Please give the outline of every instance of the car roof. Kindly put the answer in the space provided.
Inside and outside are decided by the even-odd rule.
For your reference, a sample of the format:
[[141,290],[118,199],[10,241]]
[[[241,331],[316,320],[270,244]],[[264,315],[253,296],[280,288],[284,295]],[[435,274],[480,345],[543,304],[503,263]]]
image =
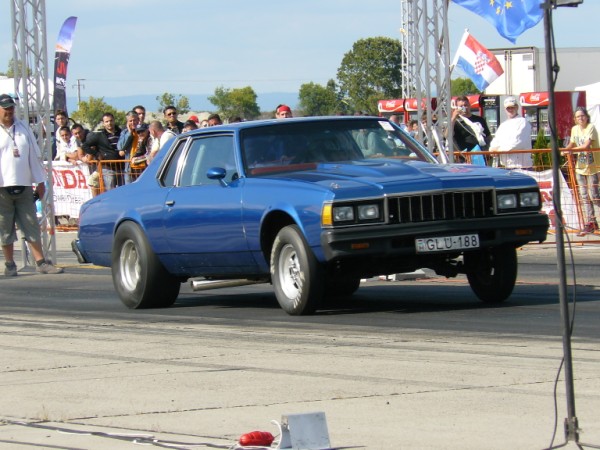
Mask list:
[[189,135],[202,134],[209,132],[239,130],[267,126],[273,126],[297,123],[326,122],[378,120],[382,120],[387,121],[387,118],[375,116],[312,116],[308,117],[302,117],[282,119],[275,119],[253,120],[220,125],[206,128],[201,128],[188,132]]

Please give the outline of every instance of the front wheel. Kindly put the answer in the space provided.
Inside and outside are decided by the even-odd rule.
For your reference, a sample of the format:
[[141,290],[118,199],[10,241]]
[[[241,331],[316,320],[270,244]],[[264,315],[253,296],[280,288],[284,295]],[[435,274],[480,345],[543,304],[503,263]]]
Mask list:
[[282,309],[291,315],[306,315],[314,313],[322,299],[324,290],[323,269],[304,239],[297,225],[290,225],[281,229],[275,238],[271,253],[270,267],[271,277],[277,299]]
[[517,273],[517,256],[515,247],[502,246],[501,247],[474,252],[465,253],[464,257],[465,261],[467,279],[473,291],[480,300],[486,303],[500,303],[507,299],[511,294],[516,283]]
[[130,309],[152,308],[159,308],[171,306],[178,297],[181,283],[164,268],[153,251],[145,235],[139,226],[131,222],[124,222],[118,229],[115,235],[112,254],[112,275],[115,288],[121,300]]

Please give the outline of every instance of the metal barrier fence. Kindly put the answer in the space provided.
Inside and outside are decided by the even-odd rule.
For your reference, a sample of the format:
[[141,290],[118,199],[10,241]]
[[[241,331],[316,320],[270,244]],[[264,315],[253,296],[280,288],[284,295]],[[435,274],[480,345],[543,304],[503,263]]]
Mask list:
[[[552,149],[535,149],[533,150],[512,150],[508,152],[496,151],[454,152],[455,161],[463,160],[467,164],[485,162],[486,165],[498,166],[502,156],[510,155],[530,154],[533,164],[531,168],[526,170],[507,168],[505,170],[516,170],[534,177],[538,182],[541,191],[543,203],[543,209],[549,216],[551,225],[550,234],[554,233],[555,215],[553,205],[553,191],[554,181],[552,175]],[[576,157],[580,150],[568,149],[560,149],[561,159],[560,163],[561,205],[563,211],[564,229],[569,235],[570,242],[588,242],[597,240],[600,236],[598,231],[582,236],[578,235],[586,223],[583,204],[575,172]],[[592,206],[598,215],[600,213],[600,208]],[[590,149],[600,153],[600,149]]]
[[[87,164],[58,163],[53,165],[53,174],[56,227],[57,231],[74,231],[78,229],[79,209],[84,202],[106,191],[134,181],[141,174],[144,169],[136,168],[131,168],[130,160],[103,160]],[[82,184],[84,188],[82,193]]]
[[[479,164],[494,165],[506,155],[531,154],[533,165],[529,170],[513,169],[507,168],[507,170],[517,170],[528,174],[536,179],[540,187],[543,203],[543,209],[549,216],[551,223],[551,236],[554,231],[553,186],[551,149],[539,149],[535,150],[514,150],[510,152],[494,152],[490,151],[468,152],[454,152],[455,161],[461,161],[468,164]],[[578,150],[571,150],[561,149],[560,173],[562,177],[561,183],[561,203],[566,230],[572,242],[581,242],[600,241],[600,235],[597,231],[586,236],[577,236],[585,224],[584,212],[575,174],[575,159],[573,155]],[[90,191],[88,197],[99,195],[107,190],[126,184],[135,180],[144,169],[131,169],[129,160],[111,160],[109,161],[99,161],[94,165],[90,165],[85,168],[90,172],[85,176],[86,188]],[[68,220],[62,220],[58,214],[56,230],[76,230],[78,226],[78,209],[81,204],[74,204]],[[55,175],[54,184],[55,188],[62,183]],[[64,195],[71,200],[74,195]],[[79,203],[86,201],[80,199]]]

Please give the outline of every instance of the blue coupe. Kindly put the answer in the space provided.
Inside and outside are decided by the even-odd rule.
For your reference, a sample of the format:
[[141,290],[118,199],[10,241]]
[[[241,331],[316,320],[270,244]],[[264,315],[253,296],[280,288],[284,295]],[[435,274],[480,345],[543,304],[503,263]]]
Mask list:
[[465,273],[475,295],[484,302],[501,302],[511,295],[517,276],[516,248],[532,241],[544,241],[550,223],[541,210],[540,191],[534,179],[521,173],[463,164],[439,164],[427,150],[391,122],[378,117],[322,117],[246,122],[200,129],[177,136],[169,147],[163,149],[136,182],[101,194],[81,206],[79,237],[73,244],[80,261],[111,267],[115,290],[128,308],[168,307],[177,300],[181,283],[194,278],[272,283],[279,305],[290,315],[312,314],[326,298],[350,296],[359,288],[361,278],[429,268],[449,278]]

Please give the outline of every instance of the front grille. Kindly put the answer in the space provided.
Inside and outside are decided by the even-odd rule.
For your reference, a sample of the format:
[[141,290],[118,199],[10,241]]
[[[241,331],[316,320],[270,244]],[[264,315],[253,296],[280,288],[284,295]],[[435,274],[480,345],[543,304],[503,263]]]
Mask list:
[[450,192],[397,197],[389,197],[389,223],[408,223],[479,218],[491,217],[494,213],[493,192],[489,191],[478,191]]

